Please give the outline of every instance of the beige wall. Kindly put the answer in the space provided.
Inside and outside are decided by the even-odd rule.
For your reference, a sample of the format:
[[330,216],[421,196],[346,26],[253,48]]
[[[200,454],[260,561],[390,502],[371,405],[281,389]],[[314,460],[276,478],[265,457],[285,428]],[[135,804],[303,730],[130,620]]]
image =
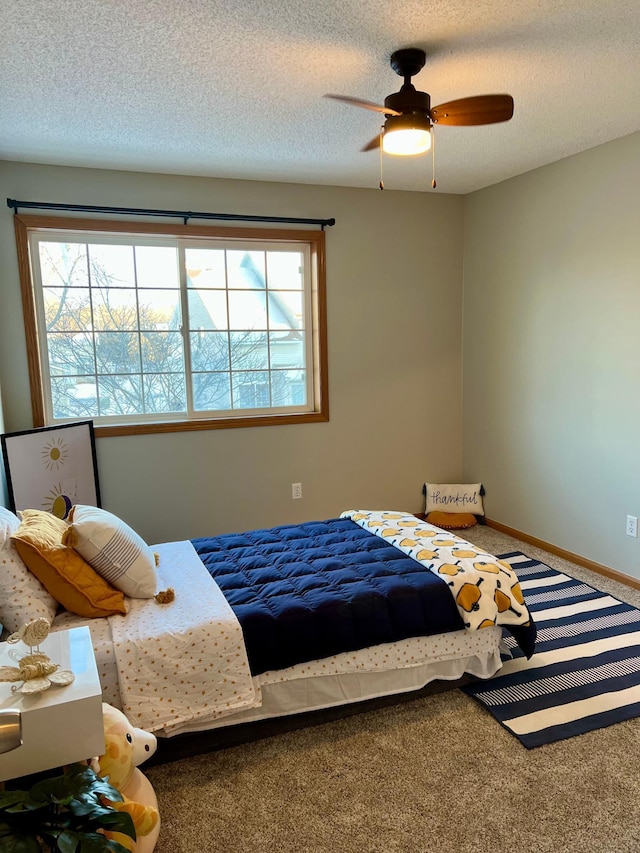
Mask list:
[[[2,455],[0,452],[0,507],[6,507],[8,503],[8,499],[7,490],[4,467],[2,463]],[[4,432],[4,423],[2,399],[2,390],[0,387],[0,433]]]
[[640,516],[640,134],[635,134],[473,194],[465,198],[464,301],[463,471],[466,481],[484,481],[486,514],[499,521],[601,563],[640,578],[640,540],[625,536],[626,515]]
[[[483,480],[487,490],[485,505],[489,517],[640,578],[640,540],[625,536],[626,514],[640,515],[640,395],[637,390],[640,361],[640,199],[636,190],[640,166],[640,134],[635,134],[463,198],[443,195],[219,180],[0,163],[0,197],[110,205],[164,207],[262,214],[337,217],[337,225],[327,232],[330,393],[331,421],[325,424],[99,439],[98,455],[104,506],[128,519],[148,540],[157,541],[330,516],[350,506],[422,509],[422,481]],[[0,373],[6,430],[30,428],[31,419],[24,337],[10,209],[0,207]],[[290,500],[290,483],[303,482],[303,501]],[[461,384],[461,314],[464,320],[464,389]],[[464,312],[461,287],[464,255]]]
[[[220,180],[42,166],[0,162],[0,196],[24,200],[326,218],[336,216],[337,225],[327,230],[328,316],[330,423],[98,439],[97,451],[104,506],[127,520],[151,542],[331,516],[351,507],[380,507],[419,511],[423,508],[422,483],[426,480],[457,481],[461,472],[461,387],[462,197],[444,195]],[[11,431],[32,427],[24,336],[11,211],[0,207],[0,382],[3,388],[5,425]],[[291,482],[303,483],[303,500],[291,501]]]

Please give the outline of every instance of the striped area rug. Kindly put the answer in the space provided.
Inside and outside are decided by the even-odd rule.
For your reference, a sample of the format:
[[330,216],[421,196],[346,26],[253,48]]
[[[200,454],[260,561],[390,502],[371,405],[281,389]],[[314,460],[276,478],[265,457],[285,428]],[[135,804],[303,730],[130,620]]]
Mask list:
[[503,655],[504,665],[495,678],[465,687],[464,692],[480,700],[501,724],[529,748],[574,736],[640,715],[640,610],[519,552],[513,552],[500,557],[512,565],[520,581],[527,605],[536,622],[538,633],[535,654],[528,662],[510,635],[504,635],[509,655]]

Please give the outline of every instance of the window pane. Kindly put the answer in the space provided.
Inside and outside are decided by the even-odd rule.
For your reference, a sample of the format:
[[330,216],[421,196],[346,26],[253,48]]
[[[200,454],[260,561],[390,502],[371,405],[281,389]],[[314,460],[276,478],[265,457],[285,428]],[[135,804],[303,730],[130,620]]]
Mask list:
[[[315,390],[325,388],[318,370],[324,362],[323,352],[317,366],[313,361],[327,337],[324,322],[323,239],[310,234],[300,239],[293,230],[283,230],[281,239],[271,232],[263,242],[255,229],[198,228],[199,237],[178,226],[179,235],[106,231],[93,221],[79,219],[69,231],[53,228],[28,229],[28,245],[34,276],[35,309],[25,294],[25,316],[35,317],[42,358],[36,368],[30,363],[32,387],[46,424],[65,418],[90,417],[106,427],[138,424],[152,428],[153,415],[177,414],[176,421],[196,416],[207,423],[209,418],[267,414],[271,407],[325,416],[323,401],[316,401]],[[314,280],[319,285],[307,292]]]
[[136,246],[135,251],[136,274],[138,287],[145,288],[175,288],[179,286],[178,253],[176,247],[146,246]]
[[88,246],[91,283],[92,287],[135,287],[134,253],[133,246],[101,244],[90,245]]
[[221,410],[229,410],[231,406],[230,385],[230,373],[209,373],[203,374],[195,373],[193,377],[194,408],[198,411]]
[[186,412],[186,398],[185,379],[183,374],[167,373],[143,377],[143,381],[145,408],[145,413],[159,413]]
[[228,329],[227,312],[227,302],[226,291],[213,291],[190,289],[188,294],[189,314],[189,325],[192,330],[205,329]]
[[167,290],[144,290],[138,291],[139,311],[139,321],[141,329],[150,329],[179,330],[182,324],[181,317],[180,291],[175,289]]
[[92,333],[62,334],[54,333],[47,336],[50,372],[52,376],[76,376],[84,374],[94,374],[95,368],[93,337]]
[[220,371],[229,369],[229,340],[227,332],[197,332],[190,335],[192,370],[197,371]]
[[65,378],[51,378],[51,389],[53,416],[57,418],[90,417],[97,417],[99,413],[97,397],[97,387],[93,376]]
[[243,291],[229,291],[229,328],[238,330],[267,329],[266,301],[266,294]]
[[269,291],[269,329],[300,329],[304,327],[304,311],[302,293],[291,291]]
[[185,260],[187,271],[187,283],[188,287],[209,288],[226,288],[225,253],[224,249],[196,249],[190,248],[185,250]]
[[142,383],[140,375],[132,376],[114,376],[98,377],[99,405],[101,415],[138,414],[143,412]]
[[39,242],[39,252],[42,286],[51,286],[88,287],[88,279],[86,245],[82,243]]
[[306,405],[306,371],[302,370],[294,371],[283,371],[279,370],[271,372],[271,382],[272,404],[274,407],[283,406]]
[[183,372],[184,359],[183,354],[183,342],[181,334],[177,332],[145,332],[140,334],[140,341],[142,360],[142,373],[152,373]]
[[47,288],[43,291],[45,315],[46,330],[59,331],[73,331],[90,330],[92,326],[92,318],[89,292],[89,288],[54,288]]
[[269,372],[265,371],[245,371],[233,373],[233,408],[270,408]]
[[132,288],[93,288],[92,292],[94,325],[97,330],[108,330],[115,331],[136,329],[138,325],[136,290]]
[[303,257],[301,252],[286,252],[268,251],[266,257],[267,279],[269,288],[302,290],[303,285]]
[[236,332],[230,334],[231,360],[232,370],[265,369],[269,367],[268,338],[267,333]]
[[273,368],[303,368],[305,365],[305,335],[301,332],[278,332],[269,334],[270,348],[270,366]]
[[227,265],[228,287],[233,288],[265,290],[265,253],[261,251],[227,250]]
[[140,372],[140,362],[139,341],[137,333],[103,332],[95,335],[97,371],[100,374],[112,374]]

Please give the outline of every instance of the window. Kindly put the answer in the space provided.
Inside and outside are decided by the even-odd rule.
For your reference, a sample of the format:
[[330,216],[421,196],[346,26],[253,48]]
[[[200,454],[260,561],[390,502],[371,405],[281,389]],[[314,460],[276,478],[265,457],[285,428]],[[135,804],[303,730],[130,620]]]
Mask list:
[[324,233],[121,223],[16,216],[16,221],[35,426],[52,425],[70,420],[93,419],[98,434],[119,434],[327,420],[326,345],[324,290]]

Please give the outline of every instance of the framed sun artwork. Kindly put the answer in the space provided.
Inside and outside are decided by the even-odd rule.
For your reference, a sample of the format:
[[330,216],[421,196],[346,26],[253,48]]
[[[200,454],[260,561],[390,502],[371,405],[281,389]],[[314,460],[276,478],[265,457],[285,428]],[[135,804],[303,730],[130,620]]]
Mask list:
[[10,509],[15,512],[25,509],[38,509],[48,511],[64,520],[74,504],[100,506],[100,496],[93,421],[84,421],[57,426],[3,434],[0,438],[4,461]]

